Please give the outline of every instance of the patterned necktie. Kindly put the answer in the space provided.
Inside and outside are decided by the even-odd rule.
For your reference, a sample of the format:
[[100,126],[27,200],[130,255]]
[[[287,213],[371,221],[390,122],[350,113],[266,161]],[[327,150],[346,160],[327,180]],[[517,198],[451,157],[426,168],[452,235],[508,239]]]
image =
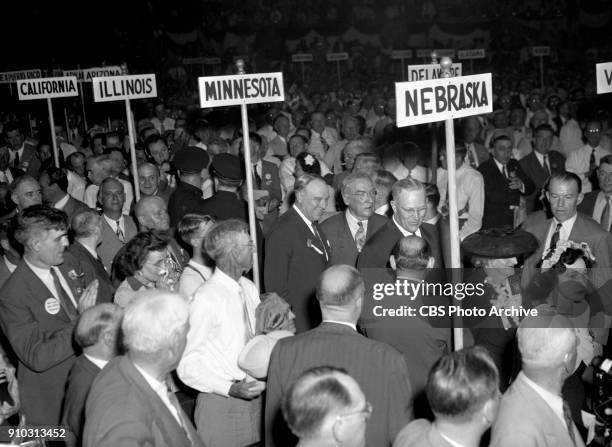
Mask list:
[[568,403],[564,399],[563,404],[563,414],[565,422],[567,425],[568,433],[573,444],[575,447],[576,443],[575,434],[573,428],[573,422],[571,412],[571,410]]
[[53,278],[54,285],[59,298],[60,304],[67,314],[70,320],[73,321],[78,318],[78,314],[76,309],[71,299],[68,294],[62,286],[58,276],[54,268],[50,268],[50,272]]
[[317,227],[318,227],[318,223],[319,222],[315,221],[312,223],[312,227],[315,235],[323,248],[326,260],[327,262],[329,259],[327,250],[326,245],[323,240]]
[[362,252],[361,251],[366,241],[366,232],[362,221],[358,221],[357,226],[358,224],[358,228],[356,232],[354,237],[358,252]]
[[549,247],[548,252],[545,258],[543,259],[547,259],[551,258],[558,242],[560,237],[560,230],[562,226],[562,224],[561,223],[557,223],[555,230],[551,238]]
[[607,231],[609,231],[610,227],[609,225],[610,209],[610,197],[606,197],[606,203],[603,209],[600,219],[600,223],[603,229]]
[[120,220],[116,220],[116,234],[121,243],[125,243],[125,237],[123,232],[121,229],[120,224]]
[[550,165],[549,166],[548,156],[546,153],[543,157],[544,163],[544,168],[546,171],[548,176],[552,175],[551,174]]

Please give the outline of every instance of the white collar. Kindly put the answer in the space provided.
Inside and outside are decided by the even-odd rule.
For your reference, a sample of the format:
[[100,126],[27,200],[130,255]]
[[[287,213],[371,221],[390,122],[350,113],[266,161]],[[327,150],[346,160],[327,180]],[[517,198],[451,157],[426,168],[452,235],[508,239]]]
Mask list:
[[61,210],[64,208],[69,200],[70,197],[67,193],[64,197],[54,204],[54,208]]
[[294,203],[293,207],[294,209],[306,224],[308,228],[312,231],[312,221],[309,220]]
[[402,234],[404,238],[405,237],[415,235],[419,237],[422,237],[421,233],[420,228],[417,228],[417,229],[414,233],[409,231],[405,229],[397,222],[395,214],[392,218],[393,221],[396,226]]
[[102,369],[107,365],[109,361],[107,360],[99,359],[88,354],[84,353],[82,354],[95,365],[99,368]]
[[356,331],[357,330],[356,325],[348,322],[333,320],[327,319],[323,319],[323,322],[326,323],[331,323],[344,325],[350,327],[354,330]]

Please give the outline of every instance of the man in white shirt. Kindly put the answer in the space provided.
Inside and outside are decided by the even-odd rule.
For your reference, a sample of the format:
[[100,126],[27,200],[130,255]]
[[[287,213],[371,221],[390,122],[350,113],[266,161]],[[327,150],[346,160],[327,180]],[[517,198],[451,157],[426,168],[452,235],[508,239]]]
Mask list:
[[597,183],[596,179],[593,175],[600,163],[600,159],[606,155],[610,154],[609,148],[602,146],[602,123],[597,120],[592,120],[587,123],[584,133],[587,143],[579,149],[572,152],[566,160],[566,170],[574,173],[578,175],[582,182],[582,192],[587,193],[597,188],[597,184],[594,185],[593,182]]
[[249,236],[247,224],[237,219],[230,219],[216,224],[205,237],[205,249],[217,266],[211,278],[195,292],[190,309],[190,329],[187,336],[186,348],[177,370],[180,379],[187,385],[199,392],[194,419],[198,432],[206,445],[223,446],[251,445],[260,441],[260,430],[262,403],[260,396],[264,388],[263,384],[250,377],[238,367],[238,357],[249,339],[255,335],[255,310],[260,301],[259,294],[255,285],[242,275],[252,268],[254,244]]
[[584,447],[584,443],[572,419],[568,403],[562,398],[562,388],[565,381],[575,370],[577,351],[577,338],[571,322],[561,315],[541,316],[529,317],[522,322],[517,332],[518,343],[522,361],[522,370],[514,382],[502,397],[498,416],[493,425],[490,445],[494,447],[502,447],[535,445],[545,447]]

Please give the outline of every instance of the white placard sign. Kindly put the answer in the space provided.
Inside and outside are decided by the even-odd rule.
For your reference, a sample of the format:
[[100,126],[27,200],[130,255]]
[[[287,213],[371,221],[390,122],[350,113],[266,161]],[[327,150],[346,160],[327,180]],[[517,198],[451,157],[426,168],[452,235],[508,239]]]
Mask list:
[[313,60],[313,55],[310,53],[297,53],[292,55],[292,62],[312,62]]
[[94,77],[99,77],[118,76],[122,74],[122,69],[118,66],[110,66],[106,67],[96,67],[87,69],[83,69],[69,70],[63,71],[63,76],[75,76],[79,82],[91,82]]
[[281,72],[273,73],[259,73],[239,75],[208,77],[202,77],[198,78],[201,107],[205,108],[234,105],[284,101],[284,92],[283,77]]
[[612,62],[607,63],[602,63],[596,64],[596,73],[597,93],[599,94],[608,93],[612,92]]
[[[408,81],[420,81],[425,80],[438,79],[442,77],[442,70],[439,64],[438,65],[430,64],[426,64],[422,65],[408,65]],[[458,77],[462,75],[462,63],[453,63],[451,66],[451,75],[454,77]]]
[[0,84],[12,83],[20,80],[41,78],[42,74],[40,69],[33,69],[31,70],[24,70],[18,71],[4,72],[0,73]]
[[340,52],[338,53],[327,53],[326,55],[326,59],[328,62],[339,61],[348,60],[349,57],[347,52]]
[[492,81],[491,73],[477,75],[413,82],[396,83],[397,125],[401,127],[439,121],[493,112]]
[[483,49],[472,49],[468,50],[462,50],[458,51],[458,59],[463,60],[477,59],[481,59],[485,58],[485,50]]
[[440,58],[444,57],[448,57],[452,58],[455,57],[456,51],[455,53],[455,49],[436,49],[434,50],[437,54],[437,57]]
[[18,96],[20,100],[29,100],[78,96],[78,86],[76,77],[73,76],[69,77],[58,77],[31,79],[17,81]]
[[550,46],[535,46],[531,48],[532,54],[535,57],[549,56],[550,54]]
[[92,84],[95,102],[105,102],[129,99],[149,98],[157,96],[156,79],[155,74],[140,74],[133,75],[106,77],[96,77],[92,79]]
[[391,54],[391,59],[409,59],[413,57],[413,52],[410,48],[405,50],[393,50]]

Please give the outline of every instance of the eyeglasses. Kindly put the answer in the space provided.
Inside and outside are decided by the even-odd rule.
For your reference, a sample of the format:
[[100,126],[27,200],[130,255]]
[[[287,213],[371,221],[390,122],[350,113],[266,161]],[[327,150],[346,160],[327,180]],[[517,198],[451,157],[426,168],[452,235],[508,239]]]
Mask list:
[[376,190],[372,190],[368,192],[364,191],[358,191],[354,193],[348,193],[348,195],[356,196],[357,197],[362,201],[366,200],[368,197],[372,199],[376,199],[377,192]]
[[372,405],[368,402],[366,400],[365,406],[363,409],[345,413],[338,416],[337,415],[337,419],[341,419],[352,416],[357,415],[364,415],[365,419],[368,420],[371,416],[373,409]]

